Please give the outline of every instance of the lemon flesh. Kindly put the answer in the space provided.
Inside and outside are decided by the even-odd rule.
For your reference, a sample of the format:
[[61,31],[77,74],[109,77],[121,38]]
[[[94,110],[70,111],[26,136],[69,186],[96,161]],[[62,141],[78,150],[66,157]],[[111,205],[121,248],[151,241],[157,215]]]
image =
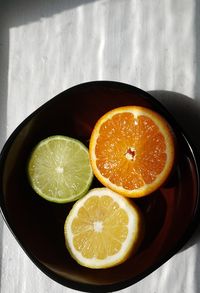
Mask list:
[[49,201],[60,203],[64,203],[76,200],[84,195],[88,190],[91,184],[93,177],[91,166],[89,160],[88,150],[84,144],[79,141],[69,137],[58,135],[54,136],[51,136],[39,142],[34,149],[30,157],[28,164],[28,175],[31,186],[37,194]]
[[64,232],[66,245],[72,257],[80,264],[85,267],[97,269],[113,267],[123,262],[129,257],[131,253],[136,252],[137,248],[141,241],[143,228],[141,214],[135,205],[122,196],[106,188],[96,188],[89,191],[88,194],[76,202],[67,217],[64,226]]

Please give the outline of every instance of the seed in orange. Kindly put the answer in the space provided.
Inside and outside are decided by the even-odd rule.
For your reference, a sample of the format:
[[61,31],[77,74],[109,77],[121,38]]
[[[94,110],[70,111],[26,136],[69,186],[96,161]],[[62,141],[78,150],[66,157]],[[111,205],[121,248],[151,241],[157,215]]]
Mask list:
[[175,151],[174,142],[174,135],[166,119],[156,112],[144,107],[134,106],[125,106],[110,111],[103,115],[97,122],[93,130],[90,141],[89,150],[91,164],[95,175],[102,184],[116,192],[129,197],[141,197],[151,193],[160,187],[167,179],[173,167]]
[[71,255],[77,262],[83,266],[96,269],[113,267],[123,262],[133,253],[135,253],[142,239],[144,230],[143,220],[140,212],[136,205],[123,196],[116,193],[107,188],[96,188],[89,191],[88,194],[76,202],[67,217],[64,226],[64,233],[66,245]]

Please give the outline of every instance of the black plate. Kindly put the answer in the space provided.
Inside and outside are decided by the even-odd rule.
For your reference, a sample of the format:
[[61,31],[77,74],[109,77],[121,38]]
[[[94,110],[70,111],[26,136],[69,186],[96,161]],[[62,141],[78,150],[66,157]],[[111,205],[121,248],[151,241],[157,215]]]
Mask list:
[[[0,162],[0,203],[3,216],[8,226],[26,253],[41,270],[53,279],[66,286],[79,290],[94,292],[105,292],[118,290],[126,287],[145,277],[165,262],[181,248],[189,238],[197,224],[197,219],[199,215],[199,169],[196,150],[191,146],[184,134],[173,118],[157,100],[147,93],[135,87],[117,82],[100,81],[82,84],[66,90],[42,106],[20,124],[7,141],[1,153]],[[146,234],[138,252],[121,265],[109,269],[95,270],[85,268],[77,264],[70,256],[64,245],[63,227],[66,216],[73,204],[56,204],[48,202],[36,195],[27,181],[26,170],[27,160],[33,147],[42,139],[51,135],[60,134],[69,136],[79,139],[87,146],[89,141],[91,132],[97,119],[106,112],[114,108],[126,105],[139,105],[148,107],[158,112],[166,118],[174,131],[177,141],[177,154],[175,168],[167,182],[164,186],[147,197],[135,200],[142,210],[146,224]],[[95,178],[92,187],[101,185]]]

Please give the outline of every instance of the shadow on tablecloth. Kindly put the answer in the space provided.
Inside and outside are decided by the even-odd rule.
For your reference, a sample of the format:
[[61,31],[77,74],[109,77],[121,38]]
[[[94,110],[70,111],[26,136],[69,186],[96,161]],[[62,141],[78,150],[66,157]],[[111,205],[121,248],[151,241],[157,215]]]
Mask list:
[[[76,0],[56,1],[52,0],[46,1],[41,0],[29,1],[28,5],[26,0],[19,1],[19,0],[12,1],[12,0],[4,1],[0,4],[0,152],[7,138],[7,103],[9,86],[8,82],[9,74],[9,30],[13,27],[15,27],[36,21],[42,17],[50,17],[54,14],[56,14],[66,10],[72,9],[78,6],[84,5],[92,1],[100,1],[98,0]],[[3,228],[4,226],[2,217],[0,217],[0,269],[1,267],[2,260],[3,240]],[[0,273],[0,289],[1,287],[1,271]]]
[[[7,103],[8,83],[8,69],[9,47],[9,39],[8,28],[4,23],[4,18],[0,16],[0,70],[0,150],[1,150],[6,140],[7,124]],[[3,219],[0,215],[0,267],[1,269],[2,257],[3,234]],[[0,287],[1,285],[1,271],[0,273]]]

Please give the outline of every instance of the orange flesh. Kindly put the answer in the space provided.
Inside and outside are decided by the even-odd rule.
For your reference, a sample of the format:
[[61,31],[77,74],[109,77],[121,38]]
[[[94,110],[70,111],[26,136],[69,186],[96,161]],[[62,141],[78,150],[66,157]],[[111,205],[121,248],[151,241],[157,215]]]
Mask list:
[[[74,235],[73,243],[76,249],[81,252],[84,257],[89,258],[95,257],[98,259],[104,259],[109,256],[116,254],[121,248],[122,244],[126,238],[128,234],[128,217],[124,210],[115,202],[111,198],[107,196],[97,197],[99,196],[95,196],[88,199],[83,207],[79,211],[77,216],[74,220],[72,224],[72,231]],[[101,223],[101,229],[95,231],[94,227],[95,223]]]
[[124,113],[119,113],[112,116],[112,118],[107,120],[101,125],[95,149],[96,161],[97,167],[101,174],[110,180],[115,185],[121,186],[125,189],[130,190],[136,189],[153,182],[162,171],[165,165],[167,159],[165,139],[158,127],[148,116],[141,115],[136,118],[129,112]]

